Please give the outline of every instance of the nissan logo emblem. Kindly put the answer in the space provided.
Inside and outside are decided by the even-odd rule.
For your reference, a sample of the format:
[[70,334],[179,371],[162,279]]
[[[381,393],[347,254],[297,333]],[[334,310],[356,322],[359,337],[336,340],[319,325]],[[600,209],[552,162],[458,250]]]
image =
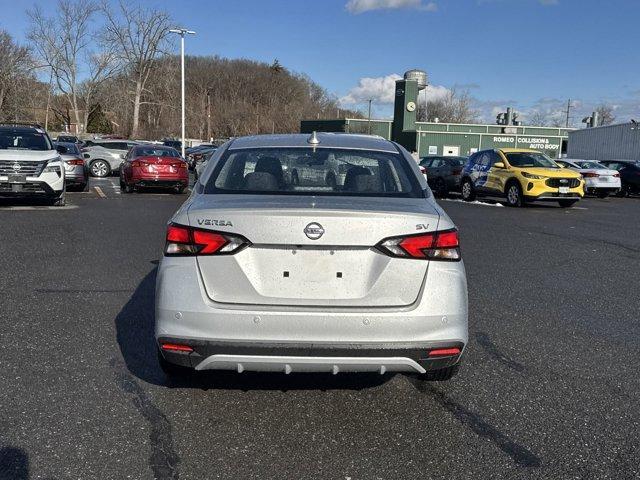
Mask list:
[[22,167],[21,166],[18,162],[15,162],[12,166],[12,167],[15,172],[19,172],[20,171]]
[[309,239],[314,240],[320,239],[325,232],[324,228],[318,223],[314,222],[307,225],[303,230],[305,234]]

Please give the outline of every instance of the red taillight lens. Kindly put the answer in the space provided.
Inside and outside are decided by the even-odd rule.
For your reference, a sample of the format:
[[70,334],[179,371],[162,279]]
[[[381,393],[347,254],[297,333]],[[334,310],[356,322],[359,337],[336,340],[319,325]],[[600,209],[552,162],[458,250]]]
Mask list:
[[377,248],[385,254],[395,257],[434,260],[457,261],[461,258],[459,246],[459,238],[457,229],[400,237],[395,237],[386,239],[379,243]]
[[454,347],[453,348],[449,348],[435,349],[430,351],[428,355],[429,357],[433,357],[452,356],[459,355],[461,351],[460,348]]
[[73,160],[69,160],[65,161],[66,164],[71,165],[76,165],[76,166],[80,165],[84,165],[84,160],[80,159],[71,159]]
[[216,255],[227,255],[236,253],[249,244],[248,240],[243,237],[237,235],[200,229],[174,224],[170,224],[167,229],[165,252],[166,256]]
[[586,178],[592,178],[599,177],[599,174],[592,172],[586,172],[581,174],[583,175],[582,176]]
[[166,343],[161,345],[162,350],[168,351],[181,352],[189,353],[193,352],[193,348],[187,345],[180,344],[176,344]]

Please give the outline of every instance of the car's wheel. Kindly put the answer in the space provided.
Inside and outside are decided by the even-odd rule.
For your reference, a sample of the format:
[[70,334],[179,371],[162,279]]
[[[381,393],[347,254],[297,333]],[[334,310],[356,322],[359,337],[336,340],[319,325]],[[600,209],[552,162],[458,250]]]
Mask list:
[[428,371],[423,374],[418,374],[417,378],[424,381],[447,381],[454,377],[458,372],[460,363],[446,368],[441,369],[433,370]]
[[127,193],[133,193],[135,189],[134,185],[129,184],[125,183],[124,186],[124,192]]
[[174,187],[173,192],[176,194],[182,194],[184,192],[185,188],[184,186],[180,186],[178,187]]
[[615,194],[617,198],[618,197],[622,198],[627,196],[628,195],[628,191],[627,190],[624,186]]
[[107,161],[101,160],[96,160],[91,163],[90,168],[90,172],[93,177],[97,177],[101,178],[106,177],[111,173],[111,169]]
[[164,358],[159,350],[157,350],[158,363],[159,363],[161,369],[167,377],[172,378],[182,378],[190,376],[194,374],[195,370],[191,368],[179,365],[174,364],[168,361]]
[[524,200],[522,190],[518,182],[513,181],[508,183],[506,187],[506,202],[508,206],[515,207],[520,207],[524,206]]
[[89,192],[90,190],[90,188],[89,179],[87,178],[85,183],[82,186],[81,192]]
[[445,181],[441,178],[437,178],[435,182],[434,189],[434,195],[440,198],[443,198],[447,196],[448,192],[448,190]]
[[606,192],[599,192],[597,193],[597,197],[603,199],[608,197],[609,195],[609,193],[605,191]]
[[574,205],[579,200],[569,200],[565,199],[563,200],[559,200],[559,203],[560,207],[564,208],[568,208]]
[[471,180],[467,178],[462,181],[461,189],[462,199],[465,201],[472,201],[476,199],[476,194]]
[[51,204],[58,207],[67,205],[66,204],[66,188],[64,188],[62,192],[56,197],[51,201]]

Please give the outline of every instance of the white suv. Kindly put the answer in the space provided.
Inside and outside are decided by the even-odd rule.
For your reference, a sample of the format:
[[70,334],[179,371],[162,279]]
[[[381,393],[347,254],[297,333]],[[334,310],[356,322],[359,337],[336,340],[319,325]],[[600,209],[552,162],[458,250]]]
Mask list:
[[37,124],[16,124],[0,123],[0,197],[24,198],[28,197],[45,198],[54,205],[61,206],[65,205],[64,171],[60,156],[53,146],[52,142],[45,130]]

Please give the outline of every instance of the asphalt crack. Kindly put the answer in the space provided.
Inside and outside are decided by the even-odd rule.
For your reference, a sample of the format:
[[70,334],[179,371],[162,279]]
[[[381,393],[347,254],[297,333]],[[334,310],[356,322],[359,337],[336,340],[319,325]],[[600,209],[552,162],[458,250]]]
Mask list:
[[116,371],[116,381],[121,390],[132,396],[132,402],[141,415],[147,420],[151,428],[150,434],[151,452],[148,463],[156,480],[176,480],[180,477],[178,467],[181,460],[174,448],[171,423],[166,416],[158,407],[154,405],[148,393],[139,385],[131,374],[123,369],[116,361],[112,359],[111,365]]
[[511,439],[506,435],[488,423],[478,414],[473,412],[452,399],[429,383],[418,379],[415,384],[418,389],[424,393],[429,393],[435,401],[455,418],[479,436],[488,439],[513,460],[518,466],[528,468],[539,468],[542,464],[541,459],[527,448]]

